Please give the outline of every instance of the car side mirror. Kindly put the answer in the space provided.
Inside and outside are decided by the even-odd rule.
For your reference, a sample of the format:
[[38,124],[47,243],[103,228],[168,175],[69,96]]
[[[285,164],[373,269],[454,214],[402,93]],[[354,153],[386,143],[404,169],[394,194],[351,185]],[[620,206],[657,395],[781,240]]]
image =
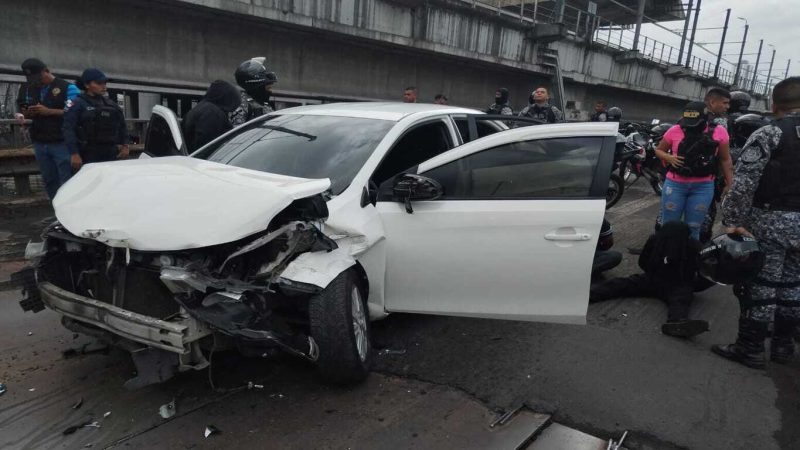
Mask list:
[[407,213],[412,214],[413,210],[411,203],[412,200],[435,200],[441,197],[444,192],[443,188],[439,182],[430,178],[421,175],[411,174],[401,174],[396,177],[394,183],[392,190],[394,201],[404,202]]

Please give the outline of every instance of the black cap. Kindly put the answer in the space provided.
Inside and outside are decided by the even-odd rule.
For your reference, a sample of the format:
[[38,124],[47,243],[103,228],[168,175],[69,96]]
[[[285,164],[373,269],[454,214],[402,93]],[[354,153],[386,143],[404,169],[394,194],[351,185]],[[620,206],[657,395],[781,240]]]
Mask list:
[[36,58],[29,58],[22,63],[21,67],[23,72],[26,77],[34,76],[39,74],[47,68],[46,64],[42,61]]
[[704,102],[698,102],[689,102],[684,108],[680,124],[687,127],[694,127],[699,125],[706,119],[704,114],[705,106]]
[[108,81],[108,79],[104,73],[98,69],[94,68],[89,68],[84,71],[81,77],[81,81],[83,82],[84,86],[93,81],[104,82]]

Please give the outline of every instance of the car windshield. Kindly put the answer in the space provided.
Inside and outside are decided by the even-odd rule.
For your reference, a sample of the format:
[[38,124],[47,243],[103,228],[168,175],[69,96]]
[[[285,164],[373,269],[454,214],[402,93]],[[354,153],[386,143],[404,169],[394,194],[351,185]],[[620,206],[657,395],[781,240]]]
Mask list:
[[303,178],[329,178],[331,182],[330,192],[336,196],[346,189],[378,144],[395,123],[390,121],[373,119],[331,116],[301,115],[278,115],[247,125],[194,156],[216,162],[250,169]]

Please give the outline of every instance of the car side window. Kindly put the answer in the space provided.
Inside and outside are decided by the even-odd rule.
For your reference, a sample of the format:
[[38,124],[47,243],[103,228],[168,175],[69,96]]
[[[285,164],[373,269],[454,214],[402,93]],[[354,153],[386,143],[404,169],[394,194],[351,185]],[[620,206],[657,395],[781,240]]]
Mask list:
[[440,182],[445,190],[442,199],[512,199],[585,198],[589,195],[603,142],[602,138],[561,138],[516,142],[499,146],[473,154],[433,169],[421,174]]
[[389,151],[372,176],[372,180],[378,185],[398,174],[448,150],[454,147],[450,132],[445,122],[439,120],[417,126],[406,133]]
[[[497,128],[496,125],[490,124],[483,120],[476,120],[476,126],[479,139],[480,138],[496,133],[503,130]],[[454,117],[455,123],[464,144],[471,141],[470,137],[467,117]]]

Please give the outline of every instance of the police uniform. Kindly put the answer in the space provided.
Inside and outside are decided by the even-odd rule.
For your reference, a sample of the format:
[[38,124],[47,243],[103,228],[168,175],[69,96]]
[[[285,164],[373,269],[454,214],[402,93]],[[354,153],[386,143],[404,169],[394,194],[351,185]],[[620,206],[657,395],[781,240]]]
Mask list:
[[273,112],[273,109],[267,104],[260,104],[245,92],[241,91],[241,106],[239,107],[230,114],[231,125],[234,127],[238,126],[254,118]]
[[504,115],[514,115],[512,108],[506,103],[502,104],[494,103],[488,108],[486,112],[487,114]]
[[590,121],[593,122],[606,122],[608,119],[606,111],[600,111],[602,112],[597,112],[591,116]]
[[554,123],[563,121],[563,114],[557,107],[553,106],[548,103],[540,104],[533,103],[525,107],[519,114],[520,117],[527,117],[540,120],[546,123]]
[[800,113],[791,113],[752,133],[748,140],[736,165],[733,187],[723,203],[723,225],[727,227],[744,227],[754,234],[766,256],[766,262],[760,274],[755,280],[735,286],[734,290],[740,302],[741,312],[738,346],[753,354],[764,351],[764,340],[767,336],[769,323],[774,318],[774,333],[772,337],[772,360],[781,362],[794,352],[792,338],[800,321],[800,179],[797,174],[800,169]]
[[[70,161],[70,155],[64,142],[62,131],[63,116],[58,115],[34,117],[30,129],[30,136],[34,146],[35,154],[48,195],[52,199],[56,196],[57,190],[72,176],[72,169]],[[39,104],[51,109],[59,109],[63,111],[80,92],[75,85],[57,77],[50,83],[40,87],[25,83],[20,86],[17,101],[19,110]]]
[[63,132],[67,145],[71,153],[79,153],[83,163],[103,162],[116,160],[119,153],[119,146],[127,144],[127,131],[123,111],[115,102],[104,96],[94,96],[86,94],[80,94],[66,110],[64,115]]

